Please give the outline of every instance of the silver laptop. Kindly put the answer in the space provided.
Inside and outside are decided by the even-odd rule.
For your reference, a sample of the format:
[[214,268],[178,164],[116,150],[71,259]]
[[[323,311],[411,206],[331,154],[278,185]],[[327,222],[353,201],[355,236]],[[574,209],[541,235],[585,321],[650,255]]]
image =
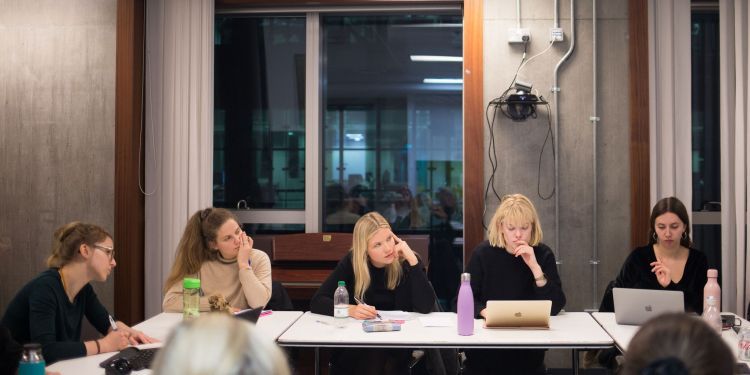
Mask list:
[[485,328],[530,328],[545,329],[549,328],[549,321],[551,310],[551,300],[491,300],[487,302],[485,314]]
[[658,315],[668,312],[684,312],[684,305],[683,292],[679,291],[674,291],[643,289],[619,288],[613,288],[614,305],[616,322],[619,324],[639,325]]

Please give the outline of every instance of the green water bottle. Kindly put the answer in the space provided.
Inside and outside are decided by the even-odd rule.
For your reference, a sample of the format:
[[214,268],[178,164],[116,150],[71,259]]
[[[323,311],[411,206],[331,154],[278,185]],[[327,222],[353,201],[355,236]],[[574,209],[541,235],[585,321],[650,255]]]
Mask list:
[[200,312],[200,279],[194,278],[184,278],[183,283],[183,319],[185,320],[192,319],[199,316]]

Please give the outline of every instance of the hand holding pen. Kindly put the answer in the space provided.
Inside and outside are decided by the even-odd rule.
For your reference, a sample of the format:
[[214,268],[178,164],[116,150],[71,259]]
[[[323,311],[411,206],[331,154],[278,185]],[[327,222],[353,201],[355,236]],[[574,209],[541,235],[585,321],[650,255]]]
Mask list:
[[367,319],[373,319],[376,317],[382,320],[382,318],[375,308],[372,306],[368,305],[356,297],[353,297],[357,304],[351,312],[350,310],[350,315],[354,318],[362,320]]

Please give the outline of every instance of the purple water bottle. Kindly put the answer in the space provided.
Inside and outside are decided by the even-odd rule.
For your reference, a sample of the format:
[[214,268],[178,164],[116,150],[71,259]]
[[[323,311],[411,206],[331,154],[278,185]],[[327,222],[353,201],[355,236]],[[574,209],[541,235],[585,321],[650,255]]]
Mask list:
[[458,295],[457,306],[457,330],[458,334],[464,336],[473,335],[474,325],[474,304],[473,295],[470,283],[471,276],[468,272],[461,275],[461,283]]

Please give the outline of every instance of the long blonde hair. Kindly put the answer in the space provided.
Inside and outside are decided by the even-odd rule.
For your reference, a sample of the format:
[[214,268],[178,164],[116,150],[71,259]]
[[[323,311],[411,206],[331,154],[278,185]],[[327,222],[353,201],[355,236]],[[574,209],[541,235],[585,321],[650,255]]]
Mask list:
[[542,241],[543,235],[542,230],[537,213],[533,204],[527,197],[521,194],[511,194],[503,197],[489,224],[488,233],[488,240],[492,246],[505,248],[507,246],[500,225],[508,222],[517,224],[528,223],[531,225],[531,236],[529,246],[536,246]]
[[237,221],[236,217],[228,210],[221,208],[207,208],[198,211],[192,215],[188,222],[178,245],[174,264],[166,281],[164,288],[165,293],[176,283],[180,281],[186,276],[196,274],[204,262],[218,258],[218,251],[210,248],[209,243],[216,240],[217,233],[220,227],[229,220],[233,220]]
[[193,320],[183,322],[171,333],[164,346],[158,353],[153,368],[153,374],[210,375],[216,374],[229,375],[286,375],[290,374],[286,358],[280,348],[269,338],[265,336],[252,324],[224,313],[215,312],[204,314]]
[[107,231],[97,225],[84,223],[77,221],[73,221],[57,228],[54,233],[52,253],[47,260],[47,266],[58,268],[63,266],[71,262],[79,252],[79,248],[83,244],[91,246],[99,242],[112,237]]
[[[374,211],[366,214],[359,218],[355,225],[353,233],[352,256],[352,261],[355,281],[354,296],[363,301],[364,294],[369,287],[371,280],[368,267],[368,242],[377,231],[381,229],[391,229],[390,225],[386,219],[380,214]],[[386,266],[387,289],[394,290],[399,283],[402,272],[401,260],[397,260]]]

